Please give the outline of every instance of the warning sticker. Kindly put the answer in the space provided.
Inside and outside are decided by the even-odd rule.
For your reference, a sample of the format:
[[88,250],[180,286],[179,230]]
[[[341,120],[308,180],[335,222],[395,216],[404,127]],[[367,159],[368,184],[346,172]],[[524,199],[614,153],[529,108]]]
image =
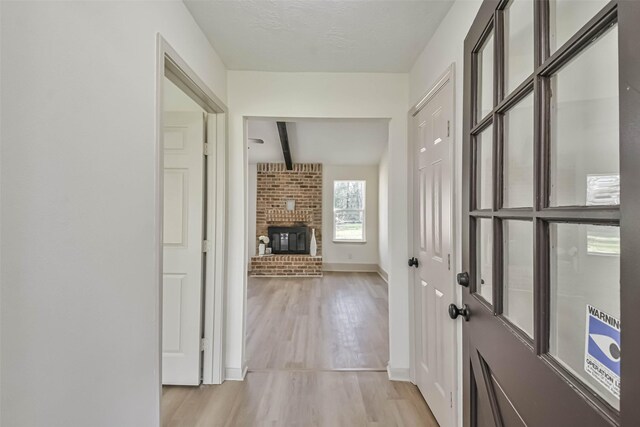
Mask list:
[[620,359],[621,355],[620,338],[620,320],[592,306],[587,305],[586,322],[585,371],[592,377],[605,387],[608,391],[618,398],[620,397]]

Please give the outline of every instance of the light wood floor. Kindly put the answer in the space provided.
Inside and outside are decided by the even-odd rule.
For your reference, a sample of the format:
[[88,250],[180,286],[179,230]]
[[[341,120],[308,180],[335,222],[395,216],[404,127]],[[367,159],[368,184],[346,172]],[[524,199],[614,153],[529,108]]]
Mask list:
[[326,273],[324,278],[250,278],[248,288],[247,352],[249,371],[244,382],[228,381],[218,386],[184,387],[164,387],[162,401],[162,426],[325,426],[329,427],[356,426],[438,426],[416,387],[410,383],[389,381],[385,369],[388,358],[388,305],[386,284],[374,273]]
[[437,426],[430,411],[412,384],[388,381],[386,372],[371,372],[274,371],[270,372],[249,372],[244,382],[228,381],[219,386],[185,387],[166,387],[162,398],[163,426],[240,426],[244,427],[263,426],[325,426],[329,427],[384,426]]
[[389,358],[388,349],[388,301],[386,284],[376,273],[325,273],[324,278],[249,278],[248,290],[247,351],[249,369],[331,369],[360,368],[385,369]]

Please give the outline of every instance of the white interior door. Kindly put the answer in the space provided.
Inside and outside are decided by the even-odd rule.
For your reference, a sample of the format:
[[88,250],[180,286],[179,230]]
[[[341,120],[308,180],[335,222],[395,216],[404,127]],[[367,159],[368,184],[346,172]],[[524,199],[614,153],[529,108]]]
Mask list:
[[205,121],[202,113],[190,112],[166,112],[164,118],[164,204],[163,245],[163,314],[162,345],[163,355],[162,378],[163,384],[199,385],[201,376],[201,342],[203,271],[204,178],[204,163]]
[[415,272],[415,306],[416,356],[416,380],[419,388],[440,425],[445,427],[454,425],[455,415],[454,403],[455,377],[455,322],[448,317],[448,305],[455,301],[451,265],[452,236],[451,219],[452,178],[450,125],[453,112],[452,84],[450,79],[428,102],[413,119],[415,164],[414,195],[415,205],[414,212],[416,236],[415,243],[419,264]]

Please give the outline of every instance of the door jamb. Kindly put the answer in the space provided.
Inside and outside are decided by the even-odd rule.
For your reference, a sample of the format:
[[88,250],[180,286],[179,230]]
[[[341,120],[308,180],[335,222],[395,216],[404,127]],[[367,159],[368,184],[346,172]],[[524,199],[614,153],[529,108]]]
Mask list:
[[215,121],[216,135],[206,135],[211,152],[206,158],[207,170],[216,172],[207,174],[207,239],[213,242],[212,250],[208,252],[211,256],[206,257],[203,300],[204,312],[204,325],[203,332],[205,341],[202,366],[203,384],[219,384],[223,382],[224,350],[223,344],[224,318],[224,309],[223,305],[226,276],[226,262],[225,255],[227,251],[226,214],[228,207],[226,200],[227,177],[227,107],[209,88],[188,65],[159,32],[156,37],[157,43],[156,72],[156,135],[155,158],[156,165],[154,181],[155,185],[156,212],[155,217],[156,276],[155,280],[158,287],[158,297],[156,303],[156,320],[158,327],[159,361],[158,377],[160,393],[162,389],[162,321],[163,225],[163,183],[164,151],[163,112],[164,78],[168,78],[204,109],[208,114],[207,122]]
[[[451,285],[456,304],[460,303],[462,297],[455,280],[456,276],[458,256],[456,217],[456,191],[457,187],[456,149],[455,118],[456,106],[455,63],[451,63],[435,82],[408,112],[408,134],[409,138],[408,151],[408,180],[409,186],[408,203],[410,207],[409,224],[409,253],[413,253],[415,249],[414,237],[416,233],[414,219],[414,189],[416,184],[414,178],[413,149],[416,141],[413,132],[413,119],[422,109],[449,81],[452,89],[452,114],[450,126],[450,145],[449,149],[451,173],[450,221],[451,245]],[[462,326],[458,321],[455,330],[455,340],[454,356],[456,361],[454,376],[453,402],[454,412],[454,425],[458,425],[461,415],[461,401],[462,355],[461,348]],[[415,270],[410,276],[411,283],[409,294],[411,303],[409,307],[410,325],[410,379],[413,384],[417,384],[416,371],[416,361],[417,342],[415,322],[417,322],[415,308]]]

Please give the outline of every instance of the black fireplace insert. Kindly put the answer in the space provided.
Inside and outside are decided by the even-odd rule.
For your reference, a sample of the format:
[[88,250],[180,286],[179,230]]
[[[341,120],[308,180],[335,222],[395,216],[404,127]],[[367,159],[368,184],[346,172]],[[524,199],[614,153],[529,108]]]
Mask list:
[[309,228],[305,226],[297,226],[295,227],[268,227],[268,233],[270,240],[272,251],[275,254],[309,254],[310,242],[310,237]]

